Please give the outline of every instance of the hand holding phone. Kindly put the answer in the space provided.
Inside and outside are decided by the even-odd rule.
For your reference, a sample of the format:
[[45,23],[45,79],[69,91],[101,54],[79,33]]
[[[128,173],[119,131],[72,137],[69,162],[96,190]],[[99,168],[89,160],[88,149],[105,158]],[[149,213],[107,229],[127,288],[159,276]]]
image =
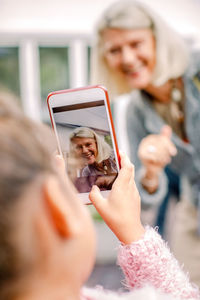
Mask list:
[[119,175],[112,187],[111,193],[106,198],[102,196],[97,187],[93,187],[93,188],[89,195],[92,202],[96,209],[113,232],[120,241],[125,244],[129,244],[142,238],[144,231],[144,227],[142,226],[140,213],[141,211],[141,203],[140,196],[135,183],[134,178],[134,167],[131,163],[127,156],[121,153],[121,170],[119,171]]
[[59,152],[63,156],[66,166],[67,173],[77,189],[81,198],[83,199],[84,203],[89,203],[89,193],[93,185],[97,185],[103,194],[107,195],[111,189],[113,183],[118,175],[119,167],[119,156],[109,103],[108,94],[105,88],[98,86],[92,86],[71,90],[58,91],[50,94],[47,99],[51,120],[57,139]]

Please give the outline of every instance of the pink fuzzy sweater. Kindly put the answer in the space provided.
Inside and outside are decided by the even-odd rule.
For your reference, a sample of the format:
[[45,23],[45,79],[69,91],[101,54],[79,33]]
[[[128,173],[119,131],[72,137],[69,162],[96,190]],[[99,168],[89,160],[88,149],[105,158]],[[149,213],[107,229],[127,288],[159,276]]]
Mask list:
[[140,240],[129,245],[121,245],[119,248],[118,259],[118,263],[121,267],[125,275],[125,285],[131,290],[129,293],[117,294],[113,292],[105,291],[99,288],[94,289],[84,288],[82,289],[81,300],[123,300],[143,300],[152,299],[150,300],[171,299],[200,299],[200,294],[198,288],[194,286],[189,282],[188,275],[184,273],[178,263],[170,252],[170,250],[160,236],[154,229],[147,227],[143,238]]

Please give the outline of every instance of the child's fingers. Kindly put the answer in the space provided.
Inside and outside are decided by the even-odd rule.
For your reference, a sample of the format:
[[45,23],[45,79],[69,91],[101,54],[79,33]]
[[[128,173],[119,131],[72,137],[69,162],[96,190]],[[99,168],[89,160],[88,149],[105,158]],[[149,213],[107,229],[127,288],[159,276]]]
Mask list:
[[121,165],[121,167],[124,167],[131,164],[131,163],[128,157],[124,152],[120,151]]
[[135,169],[133,165],[132,174],[131,172],[130,182],[131,184],[135,184]]
[[127,155],[123,154],[121,156],[121,168],[119,172],[119,174],[115,182],[114,181],[114,185],[122,185],[126,184],[130,181],[132,176],[134,173],[134,167],[131,163]]
[[100,190],[95,184],[92,188],[90,193],[89,194],[89,198],[90,200],[93,204],[97,210],[98,210],[98,209],[105,200],[102,195],[101,196]]
[[62,156],[58,154],[56,154],[55,157],[56,164],[58,168],[62,175],[66,176],[65,164],[64,160]]

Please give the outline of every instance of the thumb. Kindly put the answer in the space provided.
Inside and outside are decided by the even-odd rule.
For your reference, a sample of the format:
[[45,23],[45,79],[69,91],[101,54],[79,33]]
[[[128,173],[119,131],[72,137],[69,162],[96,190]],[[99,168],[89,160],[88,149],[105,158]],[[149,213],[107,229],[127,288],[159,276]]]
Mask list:
[[55,160],[58,168],[62,175],[66,176],[66,173],[65,164],[64,160],[62,156],[58,154],[55,155]]
[[172,135],[172,130],[170,126],[166,125],[164,125],[161,130],[160,134],[169,138],[170,139]]
[[89,194],[89,198],[90,200],[97,210],[98,210],[99,206],[101,206],[102,202],[106,201],[105,200],[101,194],[99,189],[98,186],[94,185],[92,188],[91,192]]
[[172,143],[171,138],[172,134],[172,130],[170,126],[166,125],[164,125],[161,130],[161,135],[166,137],[170,140],[169,143],[169,152],[171,156],[175,156],[177,154],[177,150],[175,145]]

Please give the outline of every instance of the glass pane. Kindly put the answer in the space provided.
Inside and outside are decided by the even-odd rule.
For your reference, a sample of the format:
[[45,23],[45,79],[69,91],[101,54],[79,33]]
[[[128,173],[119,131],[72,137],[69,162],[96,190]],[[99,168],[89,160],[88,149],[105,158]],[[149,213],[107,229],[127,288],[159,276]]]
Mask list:
[[18,47],[0,47],[0,89],[2,89],[10,91],[16,96],[19,98],[20,94],[19,70],[18,49]]
[[69,77],[69,52],[68,47],[39,47],[40,61],[40,75],[41,93],[43,113],[43,120],[48,122],[49,118],[46,102],[46,99],[48,94],[53,91],[65,89],[69,88],[70,84]]

